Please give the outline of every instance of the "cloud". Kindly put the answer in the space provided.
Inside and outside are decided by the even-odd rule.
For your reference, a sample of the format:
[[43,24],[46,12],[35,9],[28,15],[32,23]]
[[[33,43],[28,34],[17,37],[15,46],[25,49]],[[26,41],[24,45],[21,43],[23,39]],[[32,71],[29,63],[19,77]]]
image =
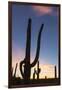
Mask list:
[[53,10],[52,7],[44,6],[32,6],[33,10],[37,12],[38,12],[39,15],[51,14]]

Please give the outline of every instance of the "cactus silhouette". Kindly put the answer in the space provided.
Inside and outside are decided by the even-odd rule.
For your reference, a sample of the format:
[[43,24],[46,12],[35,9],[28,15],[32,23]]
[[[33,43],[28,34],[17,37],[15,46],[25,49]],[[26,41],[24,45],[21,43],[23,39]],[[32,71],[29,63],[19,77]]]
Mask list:
[[56,66],[54,67],[55,69],[55,78],[57,78],[56,72],[57,74]]
[[39,74],[41,70],[39,67],[39,62],[38,60],[37,67],[37,79],[39,79]]
[[[31,19],[29,19],[28,22],[27,34],[26,47],[26,54],[24,60],[20,62],[20,71],[22,76],[24,80],[29,80],[30,78],[31,72],[31,68],[35,66],[38,61],[40,49],[40,45],[41,35],[43,28],[44,24],[42,24],[39,32],[37,43],[37,47],[36,56],[33,62],[31,64],[30,61],[30,55],[31,41]],[[23,63],[24,65],[24,72],[22,68],[23,67]]]
[[39,74],[41,70],[39,67],[39,60],[37,63],[37,71],[34,67],[33,79],[35,79],[35,75],[37,75],[37,81],[39,78]]
[[34,67],[33,79],[35,79],[35,74],[37,74],[36,71],[36,69]]
[[16,72],[18,64],[19,63],[16,63],[15,72],[14,73],[14,77],[16,77]]

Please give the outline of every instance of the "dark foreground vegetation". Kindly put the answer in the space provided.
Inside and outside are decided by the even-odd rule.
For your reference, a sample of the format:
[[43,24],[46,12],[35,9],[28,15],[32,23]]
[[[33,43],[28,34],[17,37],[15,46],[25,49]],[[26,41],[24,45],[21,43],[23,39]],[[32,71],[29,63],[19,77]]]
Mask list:
[[12,86],[11,84],[11,87],[19,87],[19,86],[21,87],[25,87],[29,86],[27,87],[36,86],[46,86],[59,85],[60,83],[59,79],[58,78],[56,79],[38,79],[40,80],[35,79],[25,80],[18,78],[13,78],[11,82]]

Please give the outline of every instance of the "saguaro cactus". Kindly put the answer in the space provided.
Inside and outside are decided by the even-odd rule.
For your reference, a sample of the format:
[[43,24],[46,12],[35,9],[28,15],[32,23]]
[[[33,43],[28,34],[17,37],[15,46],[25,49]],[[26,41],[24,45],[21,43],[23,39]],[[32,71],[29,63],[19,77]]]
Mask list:
[[54,67],[55,69],[55,78],[57,78],[57,73],[56,66]]
[[37,75],[37,81],[39,78],[39,74],[41,70],[39,67],[39,60],[37,63],[37,71],[34,67],[33,79],[35,79],[35,75]]
[[39,79],[39,74],[41,70],[39,67],[39,62],[38,60],[37,69],[37,79]]
[[37,74],[36,71],[36,69],[34,67],[33,79],[35,79],[35,75]]
[[16,77],[16,72],[18,64],[19,63],[16,63],[15,72],[14,73],[14,77]]
[[[27,34],[26,47],[26,52],[25,59],[24,60],[20,62],[20,71],[22,75],[23,79],[28,80],[30,79],[31,72],[31,68],[35,66],[37,62],[39,57],[40,47],[41,33],[43,29],[44,24],[42,24],[39,32],[37,43],[37,47],[36,56],[33,62],[32,63],[31,65],[30,60],[30,55],[31,41],[31,19],[29,19],[28,22]],[[22,69],[24,63],[24,72]]]

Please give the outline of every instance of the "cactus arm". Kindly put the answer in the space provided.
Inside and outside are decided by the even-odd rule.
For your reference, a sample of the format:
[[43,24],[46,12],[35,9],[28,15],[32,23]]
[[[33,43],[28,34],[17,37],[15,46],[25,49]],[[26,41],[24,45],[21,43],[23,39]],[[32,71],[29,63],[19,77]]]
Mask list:
[[39,32],[37,43],[37,47],[36,56],[32,64],[31,63],[31,67],[34,67],[37,62],[39,57],[40,47],[41,35],[43,28],[44,24],[42,24],[42,25]]
[[23,78],[24,78],[24,74],[22,68],[22,67],[25,62],[25,60],[24,60],[20,62],[20,71]]
[[31,42],[31,19],[29,19],[28,22],[27,34],[26,45],[26,49],[25,58],[27,59],[25,59],[29,64],[30,62],[30,54]]

